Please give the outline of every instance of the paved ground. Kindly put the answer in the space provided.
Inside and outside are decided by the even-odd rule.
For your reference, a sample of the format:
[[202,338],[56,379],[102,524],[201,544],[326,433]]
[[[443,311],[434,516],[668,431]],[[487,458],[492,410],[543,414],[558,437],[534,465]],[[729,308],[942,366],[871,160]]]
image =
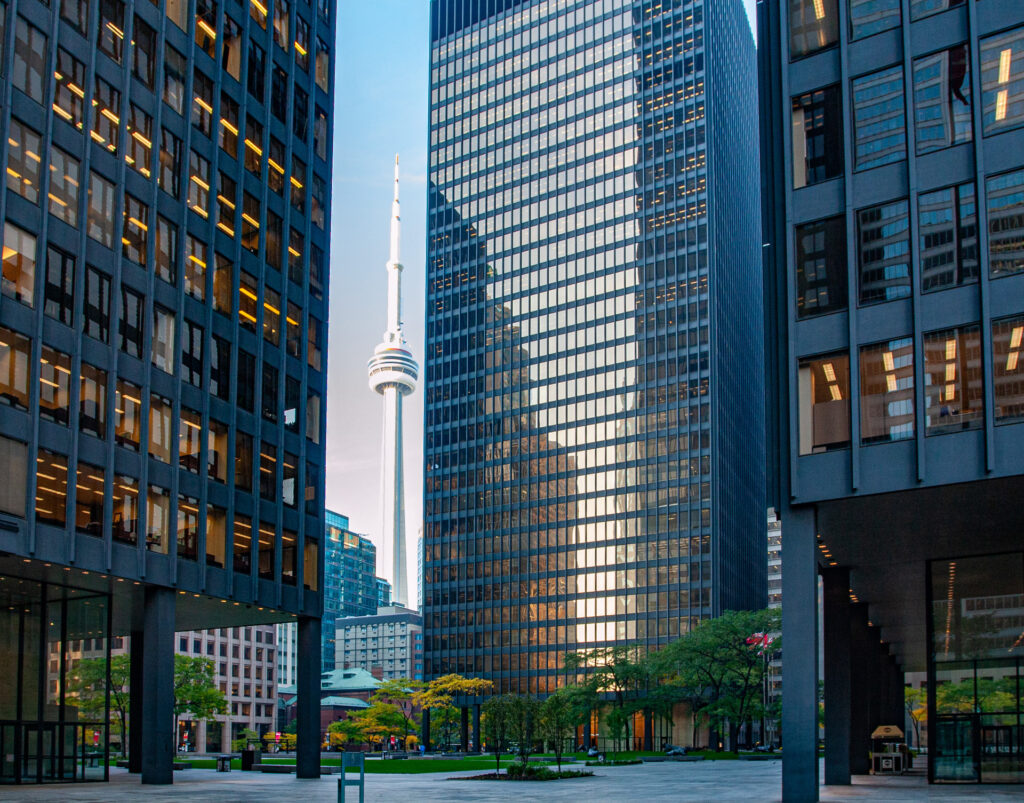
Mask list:
[[[519,783],[447,780],[453,776],[470,775],[474,772],[409,775],[366,775],[366,800],[429,803],[433,801],[504,801],[513,796],[522,801],[651,801],[657,800],[730,802],[779,801],[780,795],[781,761],[774,760],[753,762],[735,761],[687,763],[666,763],[598,769],[594,778],[542,783]],[[196,803],[300,800],[304,803],[337,800],[337,776],[301,781],[289,775],[267,775],[234,771],[228,774],[192,769],[175,773],[174,786],[141,788],[138,779],[123,770],[111,771],[111,783],[17,787],[0,787],[0,800],[37,801],[134,801],[141,797],[156,800],[181,799]],[[932,800],[945,801],[988,801],[995,803],[1024,800],[1024,786],[927,786],[920,777],[886,779],[862,778],[851,787],[822,787],[822,801],[870,800],[875,801]],[[349,787],[347,801],[358,800],[356,789]]]

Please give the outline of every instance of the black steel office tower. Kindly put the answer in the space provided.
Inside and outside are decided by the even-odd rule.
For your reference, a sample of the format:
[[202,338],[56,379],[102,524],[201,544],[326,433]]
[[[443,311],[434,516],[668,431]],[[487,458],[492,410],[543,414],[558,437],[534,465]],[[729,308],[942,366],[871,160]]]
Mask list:
[[427,673],[457,672],[493,678],[497,691],[545,693],[555,690],[565,654],[614,644],[656,647],[680,636],[702,617],[765,605],[760,266],[754,43],[739,0],[652,2],[438,2],[432,4],[425,462],[425,613]]
[[870,735],[878,725],[905,726],[904,683],[927,693],[927,770],[935,782],[1024,782],[1024,637],[1024,551],[1022,547],[1024,472],[1024,146],[1024,4],[1015,0],[765,0],[759,3],[764,174],[770,497],[783,519],[784,799],[804,801],[818,798],[818,578],[823,583],[825,782],[848,785],[852,774],[868,774]]
[[[75,672],[85,656],[107,661],[112,638],[131,632],[132,671],[131,762],[148,783],[171,782],[174,630],[298,620],[301,642],[318,649],[322,596],[325,351],[334,3],[99,0],[13,0],[0,4],[0,117],[6,184],[0,198],[4,271],[0,301],[0,630],[0,782],[35,782],[103,777],[105,764],[83,756],[107,750],[106,717],[87,706]],[[319,770],[318,663],[303,678],[301,774]]]

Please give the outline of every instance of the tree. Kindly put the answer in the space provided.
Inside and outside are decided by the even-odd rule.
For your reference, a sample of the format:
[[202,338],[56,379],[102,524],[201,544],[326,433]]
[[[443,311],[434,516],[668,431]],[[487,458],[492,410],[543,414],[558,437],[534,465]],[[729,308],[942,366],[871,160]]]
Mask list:
[[905,709],[913,724],[916,737],[914,747],[921,748],[921,723],[927,721],[927,689],[907,686],[905,690]]
[[[85,658],[75,662],[68,676],[68,698],[73,697],[77,702],[79,710],[89,719],[100,720],[105,716],[107,684],[107,662],[105,658]],[[122,753],[127,757],[127,725],[129,702],[130,657],[125,654],[112,656],[110,663],[109,690],[111,719],[115,721],[120,731]],[[69,698],[68,705],[74,705]]]
[[259,735],[253,729],[244,728],[239,733],[238,738],[232,740],[231,745],[232,751],[240,751],[248,748],[248,744],[250,740],[259,740]]
[[577,719],[571,695],[567,693],[567,689],[563,687],[552,694],[541,704],[541,724],[544,737],[552,743],[559,773],[561,771],[561,762],[566,740],[574,733]]
[[214,681],[214,661],[203,657],[174,654],[174,710],[175,744],[177,744],[178,722],[181,715],[187,713],[197,720],[211,721],[218,715],[226,715],[228,708],[224,694]]
[[434,679],[412,693],[412,704],[422,709],[430,709],[434,714],[434,719],[440,726],[445,736],[445,745],[450,744],[451,734],[455,724],[456,713],[452,703],[456,698],[480,696],[492,688],[492,681],[485,679],[469,678],[456,674],[449,674]]
[[515,742],[518,756],[524,765],[528,763],[529,757],[533,750],[540,717],[540,701],[535,697],[528,695],[508,695],[509,705],[509,715],[511,727],[511,734]]
[[404,721],[403,749],[407,749],[411,731],[418,727],[415,717],[413,696],[424,688],[424,683],[418,680],[390,679],[382,682],[371,697],[371,701],[392,704],[402,716]]
[[347,744],[353,743],[362,744],[365,740],[363,726],[359,720],[351,716],[348,718],[331,722],[328,727],[328,740],[331,747],[343,748]]
[[500,758],[506,747],[512,727],[512,703],[509,695],[503,695],[490,697],[483,705],[483,717],[482,726],[488,750],[494,753],[496,761],[496,774],[500,773]]
[[613,704],[614,716],[610,712],[607,724],[616,742],[623,734],[628,746],[629,734],[629,724],[635,711],[643,707],[649,680],[649,666],[646,661],[641,660],[638,648],[626,646],[616,646],[583,653],[570,653],[564,657],[564,667],[569,671],[588,670],[589,676],[585,683],[591,684],[594,699],[600,701],[600,694],[611,694]]
[[357,720],[365,737],[370,741],[378,742],[383,746],[389,736],[400,733],[405,725],[405,715],[394,705],[374,700],[369,707],[358,712],[350,717]]

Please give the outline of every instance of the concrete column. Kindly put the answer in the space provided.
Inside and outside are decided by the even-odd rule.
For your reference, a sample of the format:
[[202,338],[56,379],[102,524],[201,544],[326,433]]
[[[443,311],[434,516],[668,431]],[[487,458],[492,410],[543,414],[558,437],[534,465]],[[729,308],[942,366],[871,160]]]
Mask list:
[[869,759],[871,724],[871,699],[876,695],[873,686],[874,667],[877,648],[872,641],[874,637],[868,626],[868,607],[866,603],[855,603],[850,606],[851,691],[849,702],[850,736],[850,773],[855,774],[867,774],[870,767]]
[[473,709],[473,740],[475,750],[482,751],[483,737],[481,726],[481,704],[474,704]]
[[783,630],[786,639],[782,719],[784,750],[782,789],[784,802],[812,803],[819,800],[817,746],[818,714],[818,656],[817,587],[818,575],[815,515],[813,509],[800,508],[787,510],[783,516],[785,531],[782,548],[782,563],[785,568],[782,579],[783,609]]
[[469,710],[467,706],[462,706],[460,709],[461,721],[461,729],[460,733],[461,737],[461,751],[464,753],[468,752],[469,748]]
[[425,750],[430,750],[430,708],[423,708],[421,715],[421,743],[424,747]]
[[129,658],[130,663],[128,728],[128,757],[130,773],[141,773],[142,701],[143,678],[144,676],[142,659],[144,636],[144,631],[139,629],[131,631],[129,644],[130,648]]
[[139,743],[141,780],[143,784],[173,784],[173,762],[175,757],[174,700],[175,592],[171,589],[150,587],[145,589],[143,619],[145,635],[141,651],[141,706]]
[[297,739],[296,754],[296,778],[320,778],[321,724],[320,720],[321,632],[321,618],[304,616],[299,618],[297,623],[296,700]]
[[843,567],[828,567],[821,570],[823,582],[824,680],[825,748],[825,785],[850,785],[850,727],[851,685],[849,568]]

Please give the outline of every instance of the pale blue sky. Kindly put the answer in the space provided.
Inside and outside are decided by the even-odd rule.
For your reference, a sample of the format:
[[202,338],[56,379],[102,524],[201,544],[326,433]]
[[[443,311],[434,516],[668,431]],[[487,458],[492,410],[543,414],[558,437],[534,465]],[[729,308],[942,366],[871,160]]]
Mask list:
[[[423,352],[428,43],[426,0],[339,0],[332,220],[326,507],[350,517],[352,530],[369,534],[379,544],[380,399],[367,386],[366,363],[384,331],[386,288],[384,265],[387,258],[392,166],[395,152],[401,155],[405,330],[413,353],[422,364]],[[423,387],[406,400],[405,417],[407,529],[411,595],[416,593],[416,537],[422,517],[422,443]],[[752,17],[755,0],[743,0]]]

